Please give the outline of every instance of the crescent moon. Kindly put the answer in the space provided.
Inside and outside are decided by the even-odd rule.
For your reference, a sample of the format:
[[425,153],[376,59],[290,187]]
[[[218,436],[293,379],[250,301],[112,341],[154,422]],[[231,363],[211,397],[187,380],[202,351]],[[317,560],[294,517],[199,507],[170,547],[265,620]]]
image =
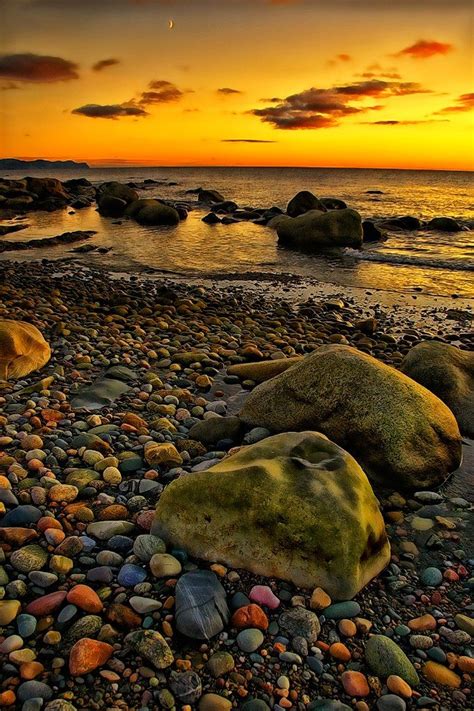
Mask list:
[[168,23],[168,26],[170,30],[174,28],[174,22],[171,18]]

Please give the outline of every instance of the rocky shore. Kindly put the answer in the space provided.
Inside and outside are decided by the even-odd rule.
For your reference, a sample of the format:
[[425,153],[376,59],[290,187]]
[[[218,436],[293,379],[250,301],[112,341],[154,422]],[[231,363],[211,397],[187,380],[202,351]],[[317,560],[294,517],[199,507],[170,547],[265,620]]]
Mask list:
[[[396,309],[370,307],[342,294],[296,304],[261,290],[205,288],[48,262],[23,264],[4,261],[0,268],[0,563],[0,708],[28,711],[131,710],[265,711],[463,709],[470,706],[473,667],[472,547],[474,542],[469,469],[459,469],[462,442],[473,435],[474,339],[469,316],[402,319]],[[434,369],[440,368],[447,386],[438,392]],[[461,484],[462,496],[450,491],[453,477]],[[124,198],[109,195],[108,210]],[[333,379],[325,391],[322,374]]]

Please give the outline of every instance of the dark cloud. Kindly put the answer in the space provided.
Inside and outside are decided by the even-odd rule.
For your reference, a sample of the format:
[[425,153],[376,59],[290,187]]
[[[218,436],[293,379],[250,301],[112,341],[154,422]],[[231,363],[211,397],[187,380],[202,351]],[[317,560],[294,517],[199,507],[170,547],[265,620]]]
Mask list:
[[217,89],[217,93],[221,95],[229,95],[242,94],[243,92],[239,90],[232,88],[228,87],[225,87]]
[[115,58],[107,58],[109,59],[104,59],[97,62],[92,66],[92,71],[99,72],[105,69],[116,65],[120,63],[120,60]]
[[469,111],[474,110],[474,93],[467,93],[458,97],[455,104],[446,107],[434,113],[439,114],[465,112]]
[[352,61],[352,59],[351,55],[345,53],[341,53],[339,54],[338,54],[332,59],[327,62],[327,65],[332,67],[342,62],[342,63],[346,63]]
[[84,116],[91,118],[116,119],[126,117],[143,117],[149,115],[144,109],[136,105],[123,103],[125,104],[102,105],[96,104],[88,104],[74,109],[71,113]]
[[425,119],[421,120],[383,120],[371,122],[361,122],[367,125],[392,126],[400,126],[415,125],[431,123],[439,122],[439,120],[429,119]]
[[79,78],[78,69],[78,65],[72,62],[59,57],[53,56],[41,55],[30,53],[23,53],[21,54],[5,54],[0,56],[0,77],[19,81],[28,82],[49,83],[62,81],[66,81]]
[[232,138],[234,139],[222,139],[221,142],[226,143],[249,143],[270,144],[278,142],[276,141],[271,140],[251,139],[238,139]]
[[150,82],[148,86],[148,90],[143,92],[142,93],[139,99],[139,103],[143,105],[174,102],[180,100],[185,93],[172,83],[164,80],[156,80]]
[[424,59],[439,55],[444,55],[454,50],[453,45],[433,40],[419,40],[412,45],[405,47],[393,56],[400,57],[408,56],[417,59]]
[[15,90],[21,89],[19,88],[21,87],[13,82],[6,82],[0,85],[0,91],[4,91]]
[[364,72],[357,75],[362,78],[369,79],[377,78],[384,79],[401,80],[401,76],[395,67],[388,67],[384,68],[378,63],[374,63],[367,67],[367,68]]
[[287,97],[276,105],[249,111],[254,115],[277,128],[289,130],[300,129],[312,129],[325,128],[337,126],[342,118],[351,115],[381,109],[380,104],[359,106],[353,104],[366,99],[378,99],[422,93],[429,91],[417,83],[411,82],[387,81],[378,79],[373,79],[345,85],[335,86],[328,89],[313,88]]

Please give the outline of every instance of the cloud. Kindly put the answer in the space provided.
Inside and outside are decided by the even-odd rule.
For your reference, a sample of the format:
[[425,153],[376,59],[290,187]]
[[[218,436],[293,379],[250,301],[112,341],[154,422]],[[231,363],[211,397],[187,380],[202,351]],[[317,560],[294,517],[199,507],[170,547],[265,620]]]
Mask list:
[[467,93],[458,97],[455,104],[444,108],[434,113],[436,114],[455,113],[462,112],[466,112],[474,109],[474,93]]
[[345,85],[336,86],[326,89],[311,88],[305,91],[291,95],[274,106],[251,110],[250,113],[276,128],[289,130],[302,129],[314,129],[334,127],[339,125],[341,119],[351,115],[381,109],[380,104],[359,106],[353,104],[368,99],[378,99],[422,93],[429,91],[417,83],[413,82],[388,81],[377,79],[373,79]]
[[345,53],[342,53],[338,54],[332,59],[327,62],[327,65],[331,67],[336,65],[342,62],[342,63],[346,63],[352,61],[352,59],[351,55]]
[[392,126],[397,126],[404,125],[402,126],[411,125],[415,125],[440,122],[440,120],[430,119],[425,119],[421,120],[382,120],[371,122],[360,122],[366,125]]
[[234,139],[222,139],[221,142],[226,143],[244,143],[257,144],[255,143],[262,144],[270,144],[278,142],[273,140],[250,139],[238,139],[232,138]]
[[149,115],[143,108],[132,104],[123,103],[123,104],[102,105],[98,104],[87,104],[72,110],[72,114],[80,115],[92,118],[115,119],[126,117],[143,117]]
[[99,72],[105,69],[118,64],[120,63],[120,60],[115,58],[107,58],[109,59],[104,59],[97,62],[92,66],[92,70],[96,72]]
[[15,82],[6,82],[0,85],[0,91],[18,90],[20,87],[19,85],[14,83]]
[[420,40],[401,50],[393,56],[398,57],[408,56],[417,59],[424,59],[439,55],[444,55],[454,50],[453,45],[433,40]]
[[396,67],[388,67],[384,68],[378,63],[374,63],[367,67],[363,73],[359,73],[357,76],[367,79],[380,78],[386,79],[401,80],[401,76],[397,71]]
[[167,103],[180,100],[185,93],[172,83],[164,80],[154,80],[149,83],[147,91],[142,92],[138,102],[143,105],[162,103]]
[[41,55],[30,53],[23,53],[21,54],[5,54],[0,56],[0,77],[20,81],[27,82],[48,83],[71,80],[79,78],[78,69],[78,65],[72,62],[56,56]]
[[229,95],[242,94],[243,92],[239,90],[233,88],[227,87],[223,87],[225,88],[221,88],[217,89],[217,93],[221,95]]

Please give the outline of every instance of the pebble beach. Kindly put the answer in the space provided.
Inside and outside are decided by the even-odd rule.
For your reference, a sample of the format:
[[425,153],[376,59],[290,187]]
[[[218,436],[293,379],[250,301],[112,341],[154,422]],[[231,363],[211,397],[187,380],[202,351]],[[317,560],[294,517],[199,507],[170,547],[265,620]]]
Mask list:
[[[184,548],[160,537],[154,524],[156,506],[170,485],[223,464],[233,454],[263,442],[273,434],[264,426],[242,425],[236,417],[259,379],[258,364],[307,355],[326,345],[351,346],[398,370],[410,349],[431,339],[471,352],[474,344],[470,311],[460,302],[388,303],[375,293],[359,295],[336,288],[305,298],[293,298],[284,284],[272,289],[261,280],[250,288],[231,282],[201,284],[113,273],[69,261],[5,262],[0,264],[0,318],[35,325],[51,347],[51,358],[42,369],[3,384],[0,394],[0,708],[28,711],[120,710],[242,711],[315,711],[435,709],[445,711],[470,707],[474,625],[472,598],[472,442],[464,436],[465,462],[439,487],[396,491],[372,483],[389,542],[387,566],[352,599],[333,599],[323,587],[308,588],[206,557],[194,557]],[[239,365],[247,365],[246,376],[231,373]]]

